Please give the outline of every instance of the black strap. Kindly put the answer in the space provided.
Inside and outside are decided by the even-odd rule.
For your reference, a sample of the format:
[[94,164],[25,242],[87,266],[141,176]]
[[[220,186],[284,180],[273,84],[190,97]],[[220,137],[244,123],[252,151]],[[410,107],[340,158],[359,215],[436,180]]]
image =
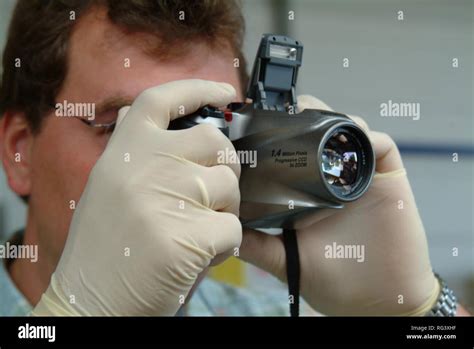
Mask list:
[[296,232],[294,229],[283,229],[283,241],[285,248],[286,257],[287,277],[289,292],[289,297],[290,315],[293,317],[299,317],[299,303],[300,281],[300,266],[298,246]]

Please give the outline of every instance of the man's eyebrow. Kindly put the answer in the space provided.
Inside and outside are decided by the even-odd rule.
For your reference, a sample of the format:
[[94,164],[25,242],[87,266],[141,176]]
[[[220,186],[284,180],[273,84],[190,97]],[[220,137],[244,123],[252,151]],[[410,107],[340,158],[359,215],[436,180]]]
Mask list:
[[112,97],[109,97],[103,100],[97,104],[95,113],[98,114],[111,110],[118,109],[122,108],[120,107],[131,105],[133,102],[134,98],[127,96],[116,96]]

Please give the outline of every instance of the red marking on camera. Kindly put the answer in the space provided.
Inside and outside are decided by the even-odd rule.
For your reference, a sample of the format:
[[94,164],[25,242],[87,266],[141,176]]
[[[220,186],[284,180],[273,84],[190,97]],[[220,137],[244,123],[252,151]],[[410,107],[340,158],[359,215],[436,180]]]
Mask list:
[[231,122],[233,118],[232,112],[228,111],[225,111],[224,113],[224,117],[226,121],[227,122]]

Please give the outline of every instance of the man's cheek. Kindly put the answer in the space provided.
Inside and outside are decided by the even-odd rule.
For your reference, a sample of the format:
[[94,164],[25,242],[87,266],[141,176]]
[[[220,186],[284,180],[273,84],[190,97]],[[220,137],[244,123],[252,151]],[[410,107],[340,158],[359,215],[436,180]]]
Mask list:
[[62,163],[58,164],[59,172],[57,175],[60,177],[60,183],[62,183],[64,192],[69,200],[73,200],[76,204],[78,202],[87,183],[91,171],[97,159],[92,154],[88,156],[84,153],[75,153],[72,152],[68,154],[64,154],[64,158]]
[[72,210],[78,201],[86,184],[90,172],[97,159],[92,154],[88,156],[88,152],[68,148],[65,143],[62,147],[42,147],[38,149],[38,153],[33,164],[33,180],[34,186],[33,191],[42,196],[46,194],[53,200],[60,201],[55,203],[59,208],[65,206]]

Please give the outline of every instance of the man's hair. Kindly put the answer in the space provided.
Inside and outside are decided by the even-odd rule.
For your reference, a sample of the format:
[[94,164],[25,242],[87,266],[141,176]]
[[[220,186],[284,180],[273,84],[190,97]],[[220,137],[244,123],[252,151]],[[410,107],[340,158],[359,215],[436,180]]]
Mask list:
[[[61,88],[68,70],[68,49],[71,33],[77,20],[90,9],[103,7],[107,9],[108,18],[127,34],[142,33],[152,34],[159,43],[151,53],[163,56],[178,55],[184,43],[200,41],[205,42],[212,47],[227,47],[235,57],[239,59],[239,74],[243,89],[247,83],[246,63],[242,53],[243,38],[245,29],[240,2],[235,0],[52,0],[19,0],[14,11],[3,56],[3,74],[0,89],[0,118],[7,111],[18,111],[24,113],[33,132],[39,132],[42,118],[51,107],[55,105],[55,99]],[[166,47],[168,51],[160,50],[159,47]]]

